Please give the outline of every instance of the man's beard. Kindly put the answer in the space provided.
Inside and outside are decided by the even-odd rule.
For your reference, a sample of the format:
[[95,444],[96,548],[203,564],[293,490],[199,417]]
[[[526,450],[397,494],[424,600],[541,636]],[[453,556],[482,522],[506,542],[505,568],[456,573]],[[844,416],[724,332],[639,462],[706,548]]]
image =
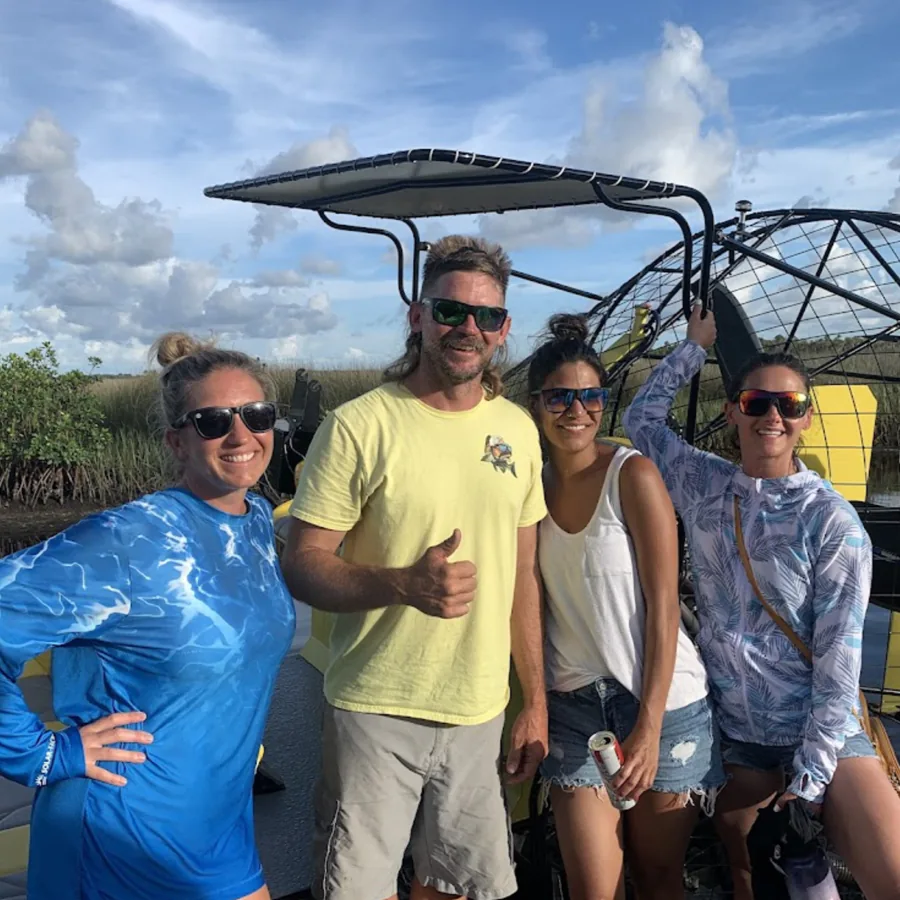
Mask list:
[[[433,368],[443,376],[450,384],[457,385],[464,384],[481,377],[490,362],[490,355],[486,355],[487,344],[480,337],[470,336],[465,337],[448,334],[443,337],[437,345],[423,343],[422,354],[427,357]],[[473,357],[471,363],[463,368],[453,365],[446,356],[446,351],[451,348],[475,351],[478,355]]]

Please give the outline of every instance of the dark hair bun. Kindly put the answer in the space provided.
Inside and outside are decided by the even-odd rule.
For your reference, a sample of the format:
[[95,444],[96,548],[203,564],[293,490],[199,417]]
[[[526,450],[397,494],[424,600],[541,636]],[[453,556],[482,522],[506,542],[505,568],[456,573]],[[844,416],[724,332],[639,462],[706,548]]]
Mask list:
[[548,329],[554,341],[567,341],[586,342],[588,338],[588,324],[586,315],[561,313],[552,316],[548,323]]

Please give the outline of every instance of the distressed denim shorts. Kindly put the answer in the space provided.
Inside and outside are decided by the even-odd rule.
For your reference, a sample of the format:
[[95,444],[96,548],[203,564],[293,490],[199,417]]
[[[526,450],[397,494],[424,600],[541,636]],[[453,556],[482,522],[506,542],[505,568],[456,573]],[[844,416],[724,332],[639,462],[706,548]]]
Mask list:
[[[586,786],[599,787],[604,784],[587,745],[588,739],[594,732],[606,730],[613,732],[620,742],[624,742],[636,724],[639,708],[638,700],[614,678],[602,678],[582,688],[569,692],[548,691],[549,749],[539,774],[546,784],[570,788]],[[699,797],[705,812],[711,814],[716,794],[726,780],[721,758],[719,733],[706,697],[681,708],[664,713],[657,774],[651,790],[661,792]]]
[[[763,745],[735,740],[723,734],[721,739],[723,760],[727,765],[737,765],[761,771],[769,771],[781,768],[784,772],[791,772],[793,768],[793,758],[800,744],[781,746]],[[844,745],[837,753],[837,759],[860,757],[877,757],[875,749],[865,732],[859,732],[846,740]]]

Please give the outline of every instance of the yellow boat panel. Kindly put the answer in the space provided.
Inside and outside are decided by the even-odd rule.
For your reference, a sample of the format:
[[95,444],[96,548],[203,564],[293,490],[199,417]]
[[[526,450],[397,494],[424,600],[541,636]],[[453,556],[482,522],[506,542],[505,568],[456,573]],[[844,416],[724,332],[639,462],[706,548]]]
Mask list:
[[878,401],[867,385],[826,385],[813,388],[812,392],[815,415],[810,429],[804,433],[799,456],[808,467],[830,481],[848,501],[863,501],[867,500],[867,486]]
[[650,314],[649,308],[645,306],[635,308],[631,331],[623,335],[608,347],[603,349],[599,354],[601,363],[606,370],[610,369],[612,365],[621,359],[642,341],[644,337],[644,329]]
[[[887,657],[887,665],[884,682],[884,688],[891,690],[900,690],[900,613],[894,612],[891,615]],[[882,706],[882,710],[887,713],[894,713],[900,711],[900,697],[885,697]]]
[[46,651],[37,657],[26,662],[21,677],[50,676],[51,672],[51,651]]

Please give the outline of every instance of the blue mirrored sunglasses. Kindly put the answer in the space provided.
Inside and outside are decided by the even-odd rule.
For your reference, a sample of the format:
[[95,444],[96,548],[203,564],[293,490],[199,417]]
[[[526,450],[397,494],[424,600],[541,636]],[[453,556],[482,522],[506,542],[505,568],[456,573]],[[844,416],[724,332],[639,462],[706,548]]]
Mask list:
[[532,395],[540,395],[544,406],[548,412],[555,413],[564,412],[570,408],[577,399],[587,412],[601,412],[606,406],[609,394],[609,389],[601,387],[594,387],[578,389],[572,388],[558,387],[534,391]]

